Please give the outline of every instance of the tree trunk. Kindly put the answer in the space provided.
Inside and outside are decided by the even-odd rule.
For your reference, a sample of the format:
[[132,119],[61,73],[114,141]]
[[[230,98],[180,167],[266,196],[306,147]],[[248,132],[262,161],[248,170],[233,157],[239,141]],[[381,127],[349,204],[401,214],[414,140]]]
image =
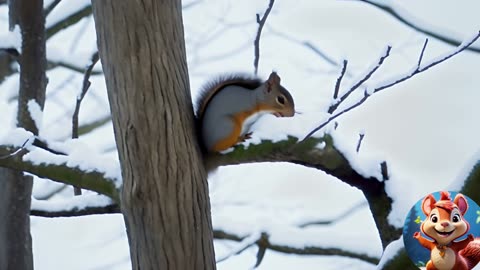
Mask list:
[[189,86],[180,0],[147,0],[143,1],[115,0],[92,1],[99,51],[106,80],[116,139],[122,171],[123,183],[121,206],[126,224],[133,269],[203,269],[215,269],[215,265],[207,179],[196,138]]
[[[34,101],[43,109],[45,100],[46,78],[45,31],[44,27],[43,0],[15,0],[9,2],[9,16],[11,29],[16,23],[20,26],[22,37],[22,52],[19,58],[20,70],[20,83],[17,118],[18,126],[30,131],[38,135],[38,129],[29,112],[27,104],[30,100]],[[0,221],[4,222],[0,226],[0,269],[33,270],[32,242],[30,232],[30,221],[29,216],[33,181],[31,176],[24,176],[22,172],[0,168]],[[21,158],[20,155],[14,158]]]

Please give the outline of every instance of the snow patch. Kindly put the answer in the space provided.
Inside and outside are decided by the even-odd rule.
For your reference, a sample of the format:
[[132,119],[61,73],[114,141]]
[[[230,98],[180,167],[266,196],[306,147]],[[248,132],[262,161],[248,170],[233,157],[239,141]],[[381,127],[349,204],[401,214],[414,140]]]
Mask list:
[[383,266],[394,258],[404,246],[403,237],[402,235],[400,238],[390,243],[386,248],[377,267],[377,269],[383,269]]
[[28,148],[33,142],[35,137],[33,133],[22,128],[14,128],[14,129],[7,131],[5,135],[0,135],[0,145],[10,145],[14,147],[22,147]]
[[42,127],[43,111],[39,104],[33,99],[28,101],[27,106],[29,112],[31,117],[33,120],[38,130]]
[[86,172],[98,172],[104,174],[105,177],[113,180],[117,188],[120,188],[122,183],[120,165],[118,161],[110,158],[105,155],[97,153],[96,151],[90,148],[85,144],[75,139],[67,141],[66,143],[52,143],[52,148],[66,153],[68,155],[58,155],[39,149],[35,149],[28,153],[23,158],[23,160],[31,162],[36,165],[44,164],[65,165],[71,168],[78,168]]
[[68,198],[56,198],[48,200],[38,200],[32,197],[31,208],[33,210],[56,212],[63,211],[82,210],[89,207],[101,207],[111,205],[113,202],[108,196],[93,194],[84,194],[81,196],[76,196]]
[[[0,33],[0,48],[15,48],[19,51],[21,49],[22,37],[20,29],[21,28],[17,25],[14,26],[16,27],[12,30],[14,31],[9,31],[4,33]],[[7,29],[7,27],[4,28]]]

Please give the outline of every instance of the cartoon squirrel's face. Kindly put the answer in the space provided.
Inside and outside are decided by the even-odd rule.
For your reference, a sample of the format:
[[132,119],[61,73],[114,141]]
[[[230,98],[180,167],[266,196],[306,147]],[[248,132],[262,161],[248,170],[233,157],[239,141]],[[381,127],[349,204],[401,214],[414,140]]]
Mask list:
[[440,245],[445,245],[449,243],[455,239],[463,235],[467,232],[468,228],[467,224],[464,220],[458,208],[454,208],[450,213],[448,210],[437,207],[431,211],[429,215],[422,225],[422,231],[427,235],[437,241]]
[[442,198],[437,202],[432,195],[427,196],[422,203],[422,209],[426,216],[426,218],[421,227],[422,232],[434,240],[441,245],[446,245],[468,232],[469,228],[469,224],[463,217],[468,208],[468,204],[464,196],[459,193],[452,202],[447,192],[448,195],[442,193]]

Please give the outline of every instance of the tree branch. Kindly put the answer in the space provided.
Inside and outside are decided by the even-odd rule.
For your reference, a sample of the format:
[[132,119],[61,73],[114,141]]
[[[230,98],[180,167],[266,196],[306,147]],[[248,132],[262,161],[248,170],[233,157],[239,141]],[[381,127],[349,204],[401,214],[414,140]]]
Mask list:
[[90,215],[111,214],[121,213],[120,209],[118,204],[108,204],[110,205],[100,206],[74,207],[73,209],[65,210],[55,210],[35,209],[31,209],[30,215],[34,216],[50,218],[61,217],[74,217]]
[[[328,113],[333,113],[338,107],[340,105],[348,98],[350,94],[351,94],[357,89],[373,75],[383,63],[386,58],[390,56],[391,46],[387,46],[387,48],[384,52],[379,59],[377,64],[366,73],[364,77],[359,80],[344,94],[342,96],[337,102],[330,106],[329,110],[328,108]],[[343,76],[344,72],[345,73],[344,69],[346,69],[346,64],[344,61],[344,67],[340,76],[337,80],[338,88],[339,86],[339,81]],[[336,87],[335,89],[336,93],[338,93]]]
[[[391,6],[379,4],[378,1],[362,0],[356,0],[358,1],[366,3],[380,9],[389,14],[395,18],[409,27],[419,32],[427,35],[434,38],[453,46],[460,46],[462,42],[453,38],[446,36],[441,33],[433,31],[421,26],[405,16],[403,16],[393,8]],[[473,52],[480,53],[480,48],[470,47],[465,48],[465,49]]]
[[[0,167],[4,167],[33,174],[43,178],[47,178],[57,182],[63,183],[71,185],[75,185],[81,188],[94,191],[107,196],[118,202],[119,200],[119,195],[115,183],[116,180],[105,177],[104,174],[96,171],[85,171],[77,167],[71,167],[67,165],[67,161],[60,164],[44,164],[46,163],[36,164],[30,161],[19,160],[12,158],[6,158],[4,159],[0,159]],[[4,146],[0,146],[0,156],[6,156],[13,150]]]
[[[98,51],[92,55],[91,60],[91,64],[86,68],[83,81],[82,88],[80,95],[78,95],[76,99],[76,103],[74,111],[72,118],[72,139],[74,139],[78,138],[79,134],[78,120],[80,109],[81,103],[87,92],[91,84],[91,82],[89,81],[93,68],[98,61],[99,59]],[[74,195],[80,195],[82,194],[81,189],[75,186],[74,187]]]
[[[416,68],[406,75],[399,76],[382,85],[374,87],[368,91],[365,90],[364,97],[356,102],[352,105],[330,117],[324,122],[314,129],[308,133],[304,139],[305,140],[312,136],[315,133],[340,116],[356,108],[365,102],[372,94],[376,93],[400,83],[409,79],[416,75],[421,73],[449,59],[454,56],[463,51],[476,41],[480,36],[480,30],[473,38],[467,40],[463,43],[457,48],[451,52],[447,54],[442,57],[436,59],[427,64],[422,67],[421,63],[425,49],[426,49],[427,41],[425,42],[420,55],[417,63]],[[367,74],[367,76],[371,75],[379,67],[375,65]],[[381,63],[379,61],[379,66]]]
[[66,28],[77,23],[79,21],[85,17],[89,16],[92,14],[92,10],[91,5],[89,5],[79,10],[56,23],[50,26],[46,29],[46,35],[47,39],[48,39],[57,33]]
[[226,154],[211,155],[207,160],[207,167],[212,168],[216,166],[227,165],[262,162],[287,162],[317,169],[337,178],[343,182],[359,189],[364,193],[376,224],[384,247],[389,243],[400,236],[401,231],[388,223],[388,215],[391,210],[391,200],[386,193],[385,188],[385,182],[389,179],[383,175],[382,164],[387,164],[384,162],[378,163],[378,176],[374,177],[365,177],[355,170],[346,158],[334,145],[333,138],[327,134],[320,138],[311,137],[303,141],[299,142],[297,138],[290,137],[286,140],[275,142],[263,140],[258,144],[251,144],[246,148],[242,145],[237,145],[233,151]]
[[[327,248],[311,246],[307,246],[303,248],[292,247],[285,245],[271,242],[267,233],[262,233],[262,237],[259,238],[256,242],[256,244],[267,249],[273,250],[279,252],[290,254],[307,255],[333,255],[359,259],[366,262],[373,264],[377,264],[380,260],[377,258],[371,257],[365,254],[361,254],[343,250],[335,248]],[[241,241],[246,237],[243,237],[223,231],[224,230],[213,229],[214,239],[222,239],[236,241]],[[261,260],[262,259],[257,259],[257,266]]]
[[[82,74],[85,72],[85,68],[82,66],[78,66],[72,63],[70,63],[62,61],[58,61],[48,60],[47,63],[47,69],[49,70],[58,67],[62,67]],[[104,73],[102,71],[92,70],[91,73],[91,75],[100,75]]]
[[257,75],[258,71],[258,67],[260,55],[260,39],[262,30],[264,26],[272,8],[274,3],[274,0],[270,0],[269,5],[261,19],[259,14],[256,14],[256,20],[259,26],[257,32],[256,37],[254,41],[254,74]]

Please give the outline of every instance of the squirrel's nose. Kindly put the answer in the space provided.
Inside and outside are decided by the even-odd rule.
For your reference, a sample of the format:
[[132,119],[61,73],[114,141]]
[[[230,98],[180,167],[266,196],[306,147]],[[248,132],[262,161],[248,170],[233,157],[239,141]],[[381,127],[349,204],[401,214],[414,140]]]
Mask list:
[[447,222],[443,222],[442,221],[441,226],[446,227],[450,224]]

